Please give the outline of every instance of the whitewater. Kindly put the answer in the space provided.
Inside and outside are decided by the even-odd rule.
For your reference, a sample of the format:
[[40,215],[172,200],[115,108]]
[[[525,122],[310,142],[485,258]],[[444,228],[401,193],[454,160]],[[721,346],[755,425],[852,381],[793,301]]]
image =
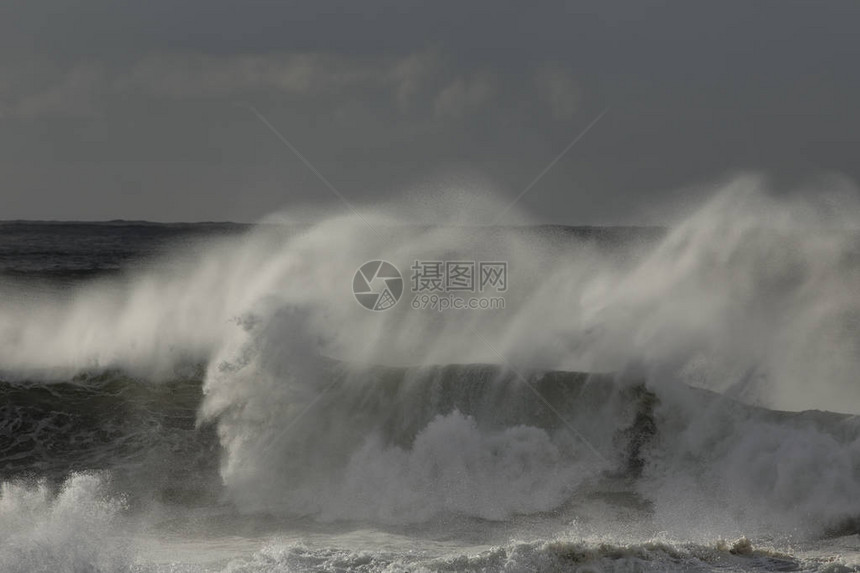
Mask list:
[[[860,571],[860,207],[853,192],[819,190],[813,199],[778,193],[759,177],[743,176],[726,183],[664,228],[575,228],[535,225],[519,213],[513,225],[491,224],[504,206],[490,196],[447,195],[437,202],[368,206],[336,215],[299,211],[275,214],[254,225],[195,225],[2,223],[0,232],[0,571],[256,572],[261,571]],[[411,304],[409,270],[418,261],[503,261],[508,267],[503,309],[422,310]],[[359,304],[352,290],[357,269],[372,260],[388,261],[404,275],[404,296],[390,309],[374,312]]]

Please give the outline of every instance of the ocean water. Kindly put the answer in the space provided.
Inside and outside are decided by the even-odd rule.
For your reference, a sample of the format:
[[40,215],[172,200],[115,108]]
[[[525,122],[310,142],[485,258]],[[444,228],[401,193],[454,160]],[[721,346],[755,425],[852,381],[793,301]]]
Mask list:
[[[259,225],[9,222],[0,227],[0,572],[154,571],[847,571],[860,569],[860,290],[860,241],[851,209],[825,210],[769,199],[745,182],[728,189],[669,229],[463,226],[404,223],[406,217],[381,210],[358,217],[272,218]],[[419,260],[507,262],[504,309],[444,310],[413,308],[409,268]],[[374,258],[389,261],[404,274],[404,297],[391,309],[373,313],[358,304],[351,289],[356,268]]]

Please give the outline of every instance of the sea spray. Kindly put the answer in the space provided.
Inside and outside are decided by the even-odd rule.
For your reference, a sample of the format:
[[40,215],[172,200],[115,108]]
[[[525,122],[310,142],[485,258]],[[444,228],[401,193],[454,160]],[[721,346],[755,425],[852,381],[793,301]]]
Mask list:
[[[860,302],[856,205],[840,200],[839,209],[821,209],[814,203],[773,198],[756,179],[740,178],[662,236],[639,244],[579,241],[544,230],[431,224],[394,207],[341,216],[266,222],[244,236],[221,241],[193,257],[180,254],[166,267],[86,284],[64,298],[10,292],[0,325],[0,359],[6,379],[66,380],[83,370],[121,369],[148,385],[173,376],[177,370],[203,362],[206,371],[200,424],[215,423],[223,451],[221,473],[228,499],[242,510],[307,514],[324,519],[403,520],[405,515],[429,519],[451,511],[493,519],[517,513],[556,510],[605,484],[644,497],[649,521],[681,532],[702,531],[731,535],[735,528],[780,523],[788,530],[809,524],[814,531],[857,513],[857,430],[850,422],[768,416],[736,402],[795,411],[817,408],[856,414]],[[416,260],[505,260],[510,274],[504,311],[420,312],[401,302],[385,312],[371,312],[356,303],[351,288],[355,271],[369,260],[388,260],[406,276]],[[635,421],[637,409],[615,411],[607,401],[540,400],[531,385],[549,370],[620,373],[591,383],[618,389],[641,385],[659,400],[649,415],[654,429],[636,448],[636,480],[619,482],[631,441],[619,438]],[[478,384],[463,382],[461,390],[441,389],[421,367],[471,363],[493,364],[497,373]],[[446,476],[456,461],[464,478],[456,505],[445,499],[420,469]],[[405,494],[382,500],[368,483],[397,482]],[[532,407],[532,417],[493,418],[517,401]],[[412,367],[388,385],[372,365]],[[498,487],[499,461],[519,467],[517,477]],[[479,445],[458,452],[430,446],[448,441]],[[702,402],[690,386],[725,393]],[[457,398],[424,406],[436,393],[454,392]],[[520,442],[535,458],[514,455]],[[487,459],[483,447],[498,449],[499,457]]]
[[122,518],[123,500],[108,496],[104,476],[93,474],[72,474],[56,492],[45,483],[5,482],[0,487],[0,570],[10,573],[28,573],[37,571],[74,572],[80,571],[111,572],[132,571],[133,552],[128,535],[131,530],[122,531],[125,525]]

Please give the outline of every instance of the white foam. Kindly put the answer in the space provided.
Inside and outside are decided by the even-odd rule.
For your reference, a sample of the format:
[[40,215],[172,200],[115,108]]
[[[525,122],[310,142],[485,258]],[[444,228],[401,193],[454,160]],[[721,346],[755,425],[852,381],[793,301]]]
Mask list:
[[103,479],[94,474],[74,474],[67,480],[56,494],[45,484],[3,483],[0,487],[0,570],[9,573],[30,573],[41,571],[56,573],[84,571],[101,572],[131,571],[132,557],[129,543],[120,530],[123,501],[106,497]]

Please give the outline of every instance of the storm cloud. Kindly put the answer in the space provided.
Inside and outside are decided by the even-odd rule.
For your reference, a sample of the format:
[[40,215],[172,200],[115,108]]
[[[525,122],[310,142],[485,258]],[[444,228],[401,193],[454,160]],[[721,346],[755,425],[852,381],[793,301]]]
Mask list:
[[852,2],[578,2],[529,4],[506,2],[291,2],[46,0],[40,3],[10,0],[0,10],[0,218],[69,219],[254,220],[273,210],[308,204],[343,209],[337,198],[248,108],[255,108],[352,202],[360,204],[453,188],[478,189],[514,198],[605,109],[610,111],[523,197],[521,206],[539,221],[570,224],[655,223],[656,205],[706,193],[708,184],[741,170],[768,174],[776,191],[803,188],[805,192],[860,179],[860,73],[860,5]]

